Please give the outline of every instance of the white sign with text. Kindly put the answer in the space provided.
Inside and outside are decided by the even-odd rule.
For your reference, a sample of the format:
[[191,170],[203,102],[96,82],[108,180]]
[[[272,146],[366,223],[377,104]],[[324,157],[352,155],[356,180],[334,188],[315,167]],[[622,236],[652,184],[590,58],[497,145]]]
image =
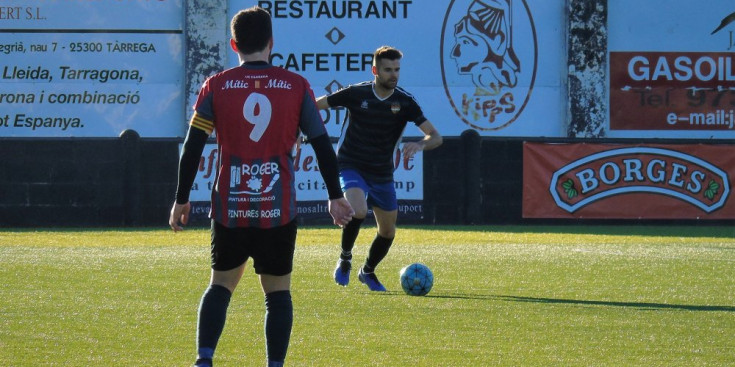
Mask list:
[[[294,149],[294,161],[296,196],[298,201],[328,201],[327,193],[325,185],[318,168],[318,163],[312,147],[307,144],[301,145]],[[394,176],[397,198],[401,200],[423,200],[423,153],[419,152],[408,161],[404,161],[402,154],[398,151],[395,158],[395,169]],[[216,166],[218,153],[216,144],[207,144],[202,154],[198,172],[190,196],[190,201],[211,201],[211,190],[214,184]]]

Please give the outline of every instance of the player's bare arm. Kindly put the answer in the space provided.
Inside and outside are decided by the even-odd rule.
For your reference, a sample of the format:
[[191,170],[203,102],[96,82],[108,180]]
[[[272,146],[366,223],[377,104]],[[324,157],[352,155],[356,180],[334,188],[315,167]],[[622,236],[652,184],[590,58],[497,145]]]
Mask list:
[[327,96],[325,95],[326,96],[322,96],[317,99],[316,100],[317,107],[321,110],[327,109],[330,107],[327,100]]
[[428,119],[419,126],[419,128],[424,134],[424,138],[417,142],[408,142],[403,145],[403,149],[404,159],[407,160],[414,156],[418,151],[429,150],[433,149],[441,145],[444,140],[438,131]]

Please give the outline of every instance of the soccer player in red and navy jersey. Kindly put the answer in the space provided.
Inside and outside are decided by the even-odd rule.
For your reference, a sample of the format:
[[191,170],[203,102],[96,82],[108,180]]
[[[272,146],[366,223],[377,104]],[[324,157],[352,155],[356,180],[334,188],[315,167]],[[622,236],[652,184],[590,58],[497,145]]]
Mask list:
[[332,94],[317,99],[317,104],[320,109],[332,107],[344,107],[349,111],[339,142],[337,153],[341,185],[347,199],[354,209],[355,217],[342,229],[341,252],[333,277],[338,285],[348,286],[351,267],[352,251],[362,223],[367,214],[369,205],[372,209],[377,225],[377,233],[372,243],[367,257],[358,274],[358,279],[373,291],[386,291],[373,271],[387,254],[395,236],[397,216],[397,202],[393,174],[393,157],[409,120],[423,132],[425,138],[416,142],[408,142],[403,145],[404,160],[410,159],[418,151],[434,149],[442,144],[442,137],[430,121],[426,118],[414,97],[404,89],[397,86],[400,72],[402,53],[395,48],[383,46],[374,51],[372,71],[374,80],[351,85]]
[[216,132],[218,155],[217,169],[212,195],[211,280],[201,299],[198,317],[196,367],[211,366],[215,349],[223,329],[230,298],[243,274],[246,261],[251,258],[265,295],[266,316],[265,331],[268,367],[284,366],[293,320],[293,307],[290,292],[290,284],[296,235],[294,174],[292,151],[299,135],[303,133],[313,146],[329,197],[329,211],[335,224],[343,226],[351,220],[353,210],[343,195],[339,182],[335,155],[308,82],[301,76],[268,63],[273,44],[271,18],[268,12],[257,6],[239,12],[232,19],[230,45],[240,58],[241,65],[209,77],[201,87],[180,160],[176,199],[168,221],[174,231],[179,231],[188,219],[190,209],[189,196],[203,149],[210,134]]

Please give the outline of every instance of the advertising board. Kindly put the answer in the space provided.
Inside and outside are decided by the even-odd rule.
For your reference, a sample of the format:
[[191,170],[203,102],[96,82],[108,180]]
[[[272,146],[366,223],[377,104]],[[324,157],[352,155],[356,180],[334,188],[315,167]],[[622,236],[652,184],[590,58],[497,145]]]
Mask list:
[[[318,163],[312,147],[307,144],[301,144],[295,147],[293,154],[294,160],[295,183],[298,215],[303,219],[324,219],[329,218],[327,206],[327,190],[318,168]],[[405,221],[415,221],[422,218],[424,193],[423,188],[423,152],[417,152],[409,161],[404,161],[400,151],[396,151],[394,177],[396,193],[398,199],[400,220]],[[215,171],[218,153],[216,144],[207,144],[200,160],[199,170],[195,179],[190,196],[193,214],[199,219],[204,218],[208,215],[211,197],[211,191],[215,183]]]
[[[440,1],[397,0],[369,1],[335,1],[229,0],[228,17],[232,17],[238,10],[258,5],[270,11],[273,17],[274,37],[273,64],[301,74],[308,79],[317,97],[351,84],[371,79],[372,53],[381,45],[390,45],[403,51],[399,84],[416,98],[426,116],[444,136],[459,136],[464,130],[473,129],[485,136],[564,136],[565,89],[563,89],[565,51],[563,34],[564,2],[529,0],[503,0],[481,1],[464,0]],[[346,111],[337,109],[322,112],[331,136],[338,136]],[[422,136],[419,129],[407,128],[405,134],[409,136]],[[238,60],[231,52],[227,66],[237,66]]]
[[523,218],[669,219],[735,219],[735,203],[730,199],[733,172],[735,172],[735,158],[730,145],[680,144],[665,145],[657,144],[555,144],[526,142],[523,149]]
[[729,139],[735,138],[735,65],[733,55],[735,47],[735,6],[731,0],[712,0],[701,6],[694,6],[690,1],[649,1],[617,0],[608,2],[609,20],[609,79],[610,93],[608,137],[645,138]]
[[183,136],[185,132],[182,79],[184,74],[183,12],[181,0],[83,1],[39,1],[5,0],[0,5],[0,137],[117,137],[125,129],[134,129],[143,137],[170,137]]

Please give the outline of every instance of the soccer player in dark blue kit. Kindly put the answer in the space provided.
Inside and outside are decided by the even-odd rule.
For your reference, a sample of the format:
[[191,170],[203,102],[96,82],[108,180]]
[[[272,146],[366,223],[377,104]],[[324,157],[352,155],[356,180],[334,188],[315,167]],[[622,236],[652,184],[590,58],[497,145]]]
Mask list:
[[329,211],[336,225],[348,224],[353,212],[340,187],[336,157],[308,83],[303,77],[268,63],[273,44],[270,13],[259,7],[253,7],[236,13],[231,24],[232,38],[229,43],[239,57],[241,65],[224,71],[207,79],[200,90],[180,159],[176,198],[168,222],[174,231],[182,230],[181,224],[186,224],[190,211],[189,196],[203,149],[210,134],[216,130],[218,157],[215,183],[212,192],[211,280],[200,301],[197,329],[197,367],[211,367],[216,346],[222,333],[231,296],[243,274],[247,259],[251,258],[265,296],[265,328],[267,367],[280,367],[284,365],[293,321],[293,310],[290,287],[296,236],[294,175],[292,151],[299,135],[303,133],[313,146],[329,197]]
[[403,156],[407,161],[418,151],[434,149],[442,144],[442,136],[424,115],[415,98],[397,85],[400,73],[402,53],[393,47],[383,46],[374,51],[372,70],[374,80],[351,85],[332,94],[316,99],[319,109],[334,107],[344,107],[349,111],[338,144],[337,156],[340,173],[340,180],[345,196],[355,211],[354,218],[342,229],[341,252],[333,277],[338,285],[347,286],[350,278],[352,251],[361,226],[368,212],[368,205],[372,208],[377,225],[377,233],[370,247],[368,255],[358,274],[358,279],[373,291],[386,291],[375,274],[375,269],[388,253],[395,237],[397,216],[397,202],[393,174],[394,169],[393,158],[407,124],[410,120],[423,132],[424,138],[416,142],[408,142],[403,145]]

